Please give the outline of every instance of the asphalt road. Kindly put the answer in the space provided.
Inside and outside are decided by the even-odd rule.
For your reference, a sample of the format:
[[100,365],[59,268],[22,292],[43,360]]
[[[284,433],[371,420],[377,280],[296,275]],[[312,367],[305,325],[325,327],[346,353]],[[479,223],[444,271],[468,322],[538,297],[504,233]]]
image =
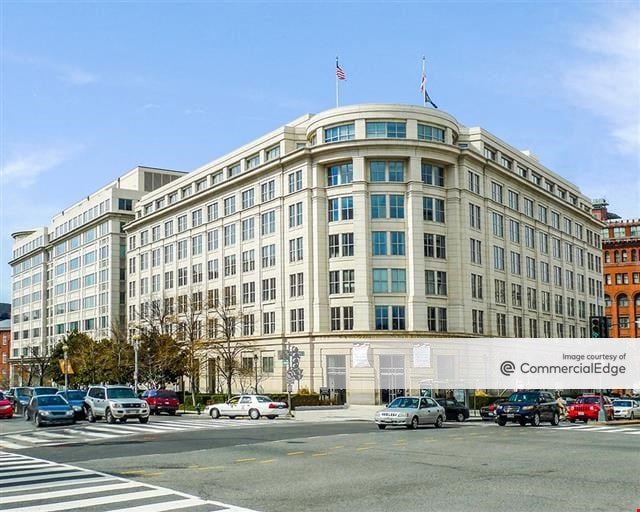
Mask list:
[[412,431],[401,429],[379,430],[370,422],[306,423],[279,421],[275,425],[257,424],[237,428],[137,435],[105,441],[21,450],[23,454],[101,471],[158,486],[162,486],[210,500],[215,500],[265,512],[300,511],[491,511],[527,512],[540,511],[634,511],[640,507],[640,436],[613,429],[574,430],[545,426],[539,428],[512,426],[501,428],[494,424],[450,424],[441,430],[428,427]]

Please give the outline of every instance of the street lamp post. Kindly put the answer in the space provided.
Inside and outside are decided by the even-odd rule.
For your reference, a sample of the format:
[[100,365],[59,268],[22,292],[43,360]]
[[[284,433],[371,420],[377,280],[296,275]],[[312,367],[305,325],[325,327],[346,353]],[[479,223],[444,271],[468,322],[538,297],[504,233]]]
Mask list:
[[24,355],[23,353],[20,357],[20,385],[21,387],[24,386]]
[[64,387],[65,397],[67,397],[68,387],[68,348],[69,348],[66,342],[62,345],[62,346],[64,357]]
[[138,374],[139,370],[138,365],[138,355],[140,340],[140,335],[133,335],[134,361],[134,391],[137,396],[138,390]]
[[257,354],[254,354],[254,361],[255,381],[255,393],[258,394],[258,362],[259,358]]

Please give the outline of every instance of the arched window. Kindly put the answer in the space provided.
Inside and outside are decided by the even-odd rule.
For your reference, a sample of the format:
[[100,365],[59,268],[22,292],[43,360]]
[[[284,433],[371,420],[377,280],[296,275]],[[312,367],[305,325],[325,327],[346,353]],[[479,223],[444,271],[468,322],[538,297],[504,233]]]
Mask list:
[[614,262],[617,263],[620,261],[620,256],[618,250],[614,251]]
[[609,251],[605,251],[604,254],[604,261],[605,263],[609,263],[611,262],[610,253]]
[[637,261],[637,253],[636,249],[632,249],[631,252],[631,261]]
[[617,300],[617,304],[619,308],[628,307],[629,303],[628,298],[626,294],[622,294],[618,296]]
[[635,304],[636,308],[640,308],[640,294],[637,294],[635,298]]
[[621,254],[621,258],[622,262],[626,262],[628,259],[628,257],[627,250],[622,250]]

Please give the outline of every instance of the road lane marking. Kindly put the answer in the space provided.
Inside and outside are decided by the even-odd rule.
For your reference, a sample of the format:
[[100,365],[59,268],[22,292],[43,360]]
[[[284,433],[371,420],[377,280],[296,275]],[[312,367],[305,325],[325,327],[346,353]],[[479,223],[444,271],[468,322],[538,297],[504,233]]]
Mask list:
[[272,463],[276,461],[276,459],[266,459],[268,460],[263,460],[259,462],[262,464]]
[[325,452],[321,453],[316,453],[312,454],[312,457],[318,457],[327,456],[328,454],[328,452]]
[[295,452],[288,452],[287,454],[288,456],[301,455],[305,453],[304,451],[297,451]]
[[331,448],[332,449],[340,449],[344,448],[344,445],[338,445]]
[[363,451],[371,449],[371,447],[359,447],[355,449],[358,451]]
[[249,462],[258,460],[254,457],[252,458],[247,458],[237,459],[234,461],[238,463],[245,462]]
[[211,466],[199,467],[196,469],[200,471],[205,470],[212,470],[217,469],[215,470],[220,470],[224,469],[225,466],[221,466],[223,465],[219,466]]

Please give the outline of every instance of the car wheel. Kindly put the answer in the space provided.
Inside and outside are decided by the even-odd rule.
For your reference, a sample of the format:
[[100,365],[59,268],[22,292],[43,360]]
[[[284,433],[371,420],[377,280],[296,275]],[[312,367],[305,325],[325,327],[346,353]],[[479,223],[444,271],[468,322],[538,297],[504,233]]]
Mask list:
[[522,419],[519,419],[518,422],[522,427],[526,426],[527,423],[526,420]]
[[212,410],[211,408],[210,414],[212,419],[216,419],[220,417],[220,413],[218,409],[217,408],[213,408]]
[[274,415],[268,415],[267,418],[271,420],[277,419],[276,418],[276,416]]
[[589,420],[588,418],[584,418],[583,422],[586,424],[587,424]]
[[556,412],[554,412],[551,421],[551,425],[555,426],[559,424],[560,420],[559,414]]
[[34,421],[36,428],[39,428],[43,426],[43,423],[41,419],[39,414],[36,414]]
[[149,418],[148,416],[146,417],[139,417],[139,423],[143,424],[147,424],[149,422]]
[[463,413],[461,412],[457,414],[456,419],[457,422],[463,422],[465,419],[465,417]]
[[253,420],[258,420],[260,417],[260,412],[256,409],[250,409],[249,413],[249,417]]
[[170,410],[169,413],[169,415],[174,416],[176,415],[176,411],[174,410]]
[[107,409],[105,413],[105,418],[106,422],[110,424],[114,424],[116,420],[113,415],[109,408]]
[[386,428],[387,425],[379,424],[378,424],[377,427],[381,430],[387,429]]
[[124,417],[120,419],[120,423],[125,424],[127,422],[127,418],[125,417]]
[[96,422],[96,418],[91,408],[87,408],[86,411],[86,417],[89,423],[94,423]]
[[231,416],[233,415],[229,415],[228,418],[233,420],[234,419],[237,417],[235,415]]
[[437,428],[441,428],[443,425],[443,420],[442,416],[438,416],[434,425]]
[[406,426],[410,429],[415,429],[418,427],[419,423],[418,417],[416,416],[415,415],[412,419],[410,424]]
[[532,425],[537,427],[538,426],[540,425],[540,417],[539,413],[534,413],[532,420]]
[[504,426],[505,426],[507,422],[506,418],[499,417],[497,421],[498,425],[503,427]]
[[576,420],[574,419],[570,419],[570,421],[569,419],[570,423],[575,424]]

